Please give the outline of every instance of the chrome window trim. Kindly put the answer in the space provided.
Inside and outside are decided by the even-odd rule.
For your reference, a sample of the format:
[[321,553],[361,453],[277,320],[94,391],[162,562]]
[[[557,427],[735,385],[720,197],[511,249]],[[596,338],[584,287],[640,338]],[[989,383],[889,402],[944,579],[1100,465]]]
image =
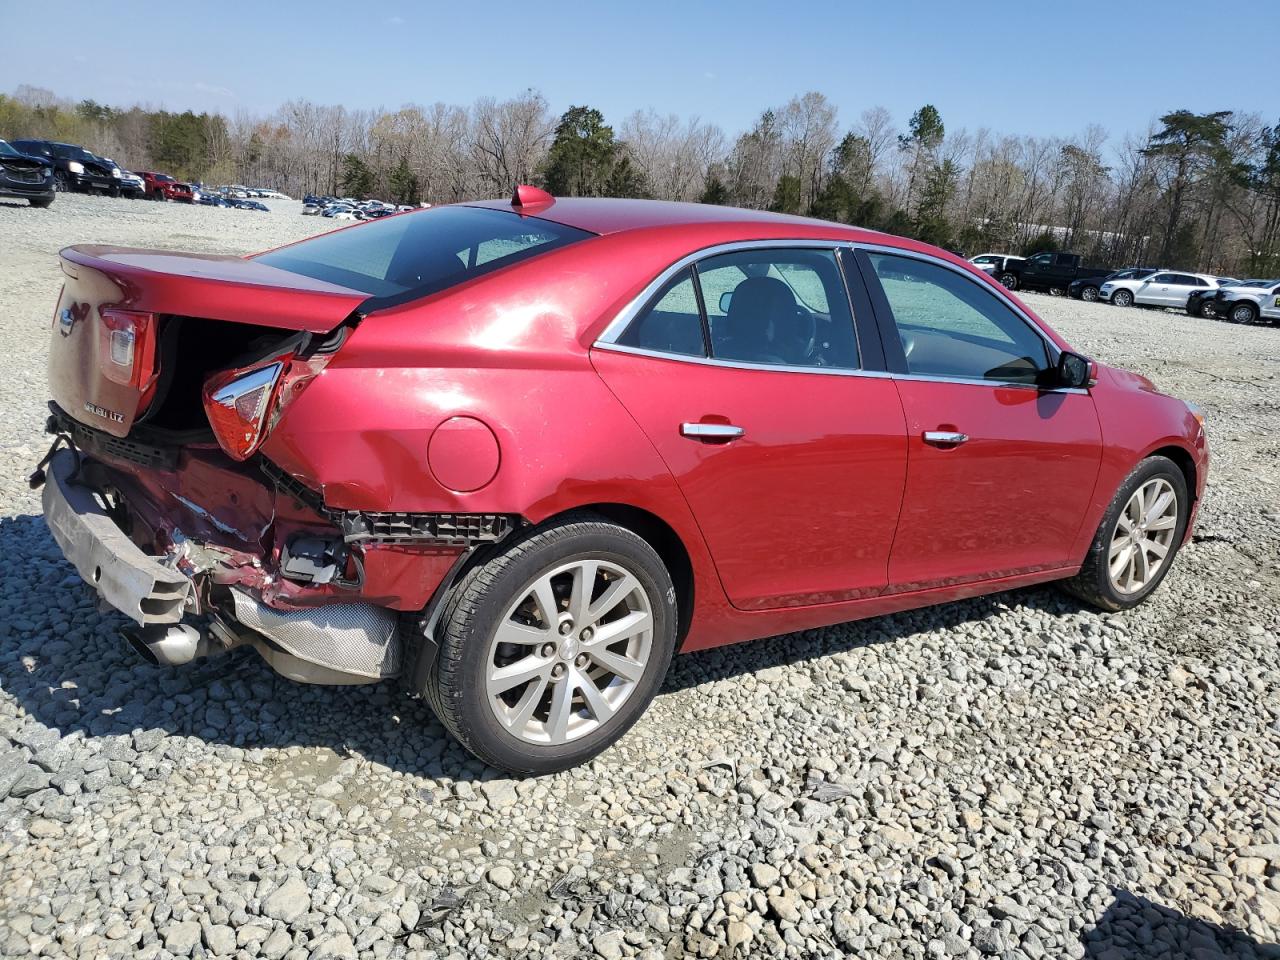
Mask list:
[[934,382],[993,388],[1012,388],[1029,390],[1047,394],[1088,394],[1089,390],[1081,388],[1046,388],[1022,382],[958,378],[857,369],[760,364],[678,354],[612,343],[596,343],[593,348],[604,351],[652,358],[672,362],[762,372],[773,372],[925,382]]
[[[1053,394],[1088,394],[1089,390],[1080,388],[1046,388],[1020,382],[898,373],[858,369],[763,364],[678,354],[623,345],[616,341],[657,292],[677,273],[701,260],[722,254],[757,249],[807,249],[863,251],[908,257],[944,267],[980,286],[978,278],[963,268],[930,254],[902,247],[851,240],[792,239],[767,239],[752,241],[735,241],[703,248],[686,255],[664,269],[615,315],[593,344],[593,348],[680,362],[737,369],[825,375],[852,376],[992,387],[1020,388]],[[1036,321],[997,284],[981,287],[1007,307],[1036,333],[1044,343],[1051,365],[1057,362],[1062,350]],[[847,278],[842,278],[847,293]]]

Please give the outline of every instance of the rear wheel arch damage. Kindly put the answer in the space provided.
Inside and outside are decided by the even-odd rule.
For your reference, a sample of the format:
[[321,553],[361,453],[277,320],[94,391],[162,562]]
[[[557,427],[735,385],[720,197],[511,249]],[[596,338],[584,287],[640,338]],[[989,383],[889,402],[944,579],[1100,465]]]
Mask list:
[[[691,626],[695,601],[695,588],[692,560],[681,538],[668,523],[656,514],[642,508],[616,502],[599,502],[578,506],[555,513],[526,528],[523,533],[532,533],[580,520],[603,522],[622,528],[640,537],[656,552],[670,576],[676,595],[676,647],[677,653]],[[421,693],[438,649],[438,632],[450,614],[452,606],[473,573],[511,547],[511,538],[486,544],[462,556],[424,611],[405,615],[406,635],[414,635],[420,647],[405,673],[406,683],[412,692]]]

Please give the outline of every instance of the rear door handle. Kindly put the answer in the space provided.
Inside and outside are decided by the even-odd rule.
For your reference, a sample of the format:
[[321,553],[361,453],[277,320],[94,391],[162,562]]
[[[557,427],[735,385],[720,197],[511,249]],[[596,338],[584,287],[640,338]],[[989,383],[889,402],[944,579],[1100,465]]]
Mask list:
[[924,431],[923,437],[924,442],[931,445],[943,447],[951,447],[960,445],[968,441],[969,437],[965,433],[946,431]]
[[680,430],[681,436],[705,442],[727,441],[739,438],[744,435],[745,431],[742,427],[730,424],[699,422],[686,422],[681,424]]

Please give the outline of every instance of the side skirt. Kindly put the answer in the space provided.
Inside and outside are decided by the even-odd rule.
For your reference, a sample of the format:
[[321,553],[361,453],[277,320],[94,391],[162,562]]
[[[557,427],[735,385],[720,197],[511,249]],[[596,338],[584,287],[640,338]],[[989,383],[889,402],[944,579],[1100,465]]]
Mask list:
[[883,595],[839,603],[752,612],[730,611],[710,623],[699,624],[696,613],[693,628],[679,652],[691,652],[748,640],[813,629],[1020,588],[1072,577],[1080,570],[1079,564],[1013,576],[970,582],[925,590]]

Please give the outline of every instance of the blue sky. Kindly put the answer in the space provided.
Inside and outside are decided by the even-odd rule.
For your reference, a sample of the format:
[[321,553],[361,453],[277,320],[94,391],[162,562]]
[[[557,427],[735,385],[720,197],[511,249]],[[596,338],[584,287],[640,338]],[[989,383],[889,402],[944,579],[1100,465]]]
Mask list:
[[581,102],[601,108],[612,123],[641,107],[717,122],[731,135],[748,126],[763,108],[811,89],[823,92],[838,106],[842,129],[869,106],[885,105],[899,125],[923,102],[937,105],[947,127],[1048,135],[1073,133],[1098,122],[1116,139],[1172,108],[1257,110],[1273,123],[1280,119],[1280,84],[1269,42],[1246,44],[1227,62],[1213,41],[1220,29],[1271,32],[1280,22],[1274,0],[1244,0],[1213,5],[1165,0],[1154,17],[1146,4],[1119,2],[825,2],[737,2],[532,3],[284,2],[135,3],[70,0],[58,6],[55,29],[47,3],[4,3],[0,41],[0,93],[27,82],[65,96],[109,103],[264,113],[292,97],[356,107],[397,107],[406,102],[468,104],[481,95],[507,97],[530,86],[544,93],[556,113]]

